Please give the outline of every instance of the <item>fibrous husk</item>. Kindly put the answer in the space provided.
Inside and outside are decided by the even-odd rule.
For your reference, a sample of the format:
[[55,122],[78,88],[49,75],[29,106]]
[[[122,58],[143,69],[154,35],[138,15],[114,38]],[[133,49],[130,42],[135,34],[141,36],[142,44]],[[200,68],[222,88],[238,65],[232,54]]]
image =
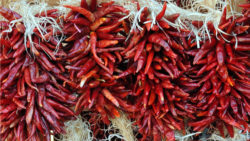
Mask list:
[[111,119],[112,124],[111,124],[107,127],[100,130],[103,130],[105,134],[109,134],[103,139],[96,139],[93,135],[93,131],[91,131],[91,126],[94,126],[95,123],[89,123],[88,120],[87,120],[81,116],[79,116],[74,120],[68,121],[64,123],[65,127],[66,134],[63,134],[59,136],[60,137],[55,140],[62,141],[91,141],[95,140],[106,141],[112,141],[115,139],[121,139],[127,141],[136,141],[136,140],[133,134],[132,124],[130,120],[127,118],[125,114],[121,112],[121,116],[118,118]]
[[212,141],[246,141],[250,140],[250,133],[249,135],[248,131],[244,134],[241,132],[243,131],[236,128],[234,128],[234,137],[232,138],[227,134],[225,138],[221,137],[220,133],[218,132],[220,131],[215,130],[208,139],[205,140]]
[[59,11],[60,13],[65,15],[71,10],[69,8],[65,8],[64,5],[81,6],[80,5],[81,0],[59,0],[59,5],[55,6]]
[[111,126],[116,129],[118,129],[120,134],[122,135],[124,140],[127,141],[136,141],[136,139],[133,133],[133,127],[132,123],[128,118],[126,114],[122,112],[120,112],[120,117],[117,117],[113,119],[111,119],[112,124]]
[[65,127],[66,134],[64,134],[60,135],[59,139],[56,140],[65,141],[92,141],[94,138],[92,134],[91,127],[90,123],[86,120],[85,120],[80,116],[78,116],[76,120],[74,120],[68,121],[64,123]]
[[187,124],[185,130],[185,135],[183,135],[183,133],[179,131],[175,131],[175,139],[178,141],[189,141],[193,140],[193,137],[197,135],[201,134],[201,132],[190,132],[191,130],[189,126],[188,128]]

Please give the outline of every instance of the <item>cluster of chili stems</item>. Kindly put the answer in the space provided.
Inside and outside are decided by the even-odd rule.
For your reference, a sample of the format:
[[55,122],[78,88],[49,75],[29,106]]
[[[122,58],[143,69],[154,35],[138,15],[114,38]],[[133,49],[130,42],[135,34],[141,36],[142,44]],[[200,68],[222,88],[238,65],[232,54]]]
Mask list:
[[[77,84],[69,79],[68,73],[66,73],[62,60],[68,55],[64,52],[62,45],[58,45],[57,39],[50,35],[50,31],[52,31],[52,27],[50,24],[44,25],[49,34],[44,35],[48,41],[45,41],[37,28],[34,29],[32,37],[33,44],[29,40],[25,43],[24,38],[25,27],[22,22],[17,22],[12,28],[12,32],[8,31],[9,27],[11,21],[22,18],[19,14],[4,7],[0,7],[0,14],[8,21],[0,21],[0,65],[0,86],[0,136],[1,140],[14,140],[21,141],[30,140],[35,141],[44,140],[51,141],[51,135],[64,133],[63,126],[65,120],[74,119],[74,112],[68,107],[75,105],[77,97],[78,96],[72,95],[72,89],[77,88]],[[54,13],[58,10],[54,9],[35,15],[38,17],[47,17],[56,18],[60,15]]]

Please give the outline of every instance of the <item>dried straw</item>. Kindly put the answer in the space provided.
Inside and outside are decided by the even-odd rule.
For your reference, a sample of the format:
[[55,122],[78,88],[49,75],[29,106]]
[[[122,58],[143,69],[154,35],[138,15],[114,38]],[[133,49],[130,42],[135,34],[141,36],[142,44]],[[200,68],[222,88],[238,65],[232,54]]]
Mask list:
[[221,137],[220,133],[218,132],[220,131],[215,130],[208,139],[205,140],[212,141],[246,141],[250,140],[250,135],[247,131],[244,135],[242,132],[242,131],[236,128],[234,128],[234,136],[232,139],[228,134],[226,130],[226,134],[227,133],[225,138]]
[[119,117],[112,119],[111,118],[112,126],[114,129],[118,129],[120,134],[122,135],[124,140],[127,141],[136,141],[136,139],[133,133],[133,130],[132,123],[128,118],[126,114],[122,112],[120,112],[120,117]]
[[58,140],[57,138],[56,140],[63,141],[92,141],[94,138],[92,134],[92,132],[90,128],[91,127],[90,123],[86,120],[85,120],[80,116],[78,116],[76,120],[74,120],[68,121],[64,123],[65,127],[66,134],[61,134]]

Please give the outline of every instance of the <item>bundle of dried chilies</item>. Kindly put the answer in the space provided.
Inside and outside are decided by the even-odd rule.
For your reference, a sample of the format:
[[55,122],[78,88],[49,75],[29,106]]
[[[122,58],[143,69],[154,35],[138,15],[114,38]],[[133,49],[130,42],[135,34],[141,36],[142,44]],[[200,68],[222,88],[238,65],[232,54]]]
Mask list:
[[[0,6],[0,14],[8,20],[1,22],[0,55],[0,61],[1,65],[0,74],[1,85],[0,94],[0,121],[1,119],[0,126],[1,131],[0,134],[1,140],[18,140],[22,141],[27,140],[50,140],[51,135],[64,133],[63,126],[63,122],[68,119],[73,119],[75,114],[69,107],[74,105],[77,97],[72,94],[72,89],[77,88],[77,84],[69,79],[69,75],[65,71],[62,60],[66,55],[63,49],[62,45],[58,45],[58,42],[52,37],[48,34],[43,36],[49,37],[47,42],[42,38],[40,33],[37,28],[34,29],[34,33],[31,38],[32,40],[25,41],[24,35],[26,28],[22,22],[18,22],[12,27],[12,31],[9,31],[9,24],[14,20],[22,18],[19,14],[9,9]],[[46,16],[53,17],[57,17],[56,9],[46,11]],[[51,25],[46,25],[46,30],[48,31],[52,30]],[[45,12],[36,15],[36,17],[41,17],[45,16]]]
[[[166,138],[169,140],[174,140],[174,130],[184,130],[184,118],[186,117],[194,118],[193,114],[196,108],[187,102],[190,100],[190,94],[186,93],[181,87],[183,85],[195,85],[191,82],[182,74],[191,67],[191,65],[188,57],[184,52],[188,47],[186,43],[186,39],[191,32],[182,30],[184,31],[179,32],[168,24],[162,17],[167,9],[167,3],[164,3],[163,9],[156,17],[157,24],[152,23],[147,19],[149,12],[147,8],[144,8],[141,14],[140,18],[142,30],[138,30],[132,31],[130,39],[128,40],[128,44],[126,48],[122,53],[123,57],[129,60],[129,68],[114,78],[118,79],[126,77],[133,77],[132,80],[134,79],[133,93],[128,101],[132,104],[136,106],[139,111],[135,113],[132,113],[132,117],[136,119],[136,124],[139,128],[139,132],[143,135],[142,140],[161,140],[161,138]],[[178,14],[165,17],[169,20],[173,21],[178,18]],[[186,46],[181,45],[185,43]],[[146,24],[142,23],[146,22]]]
[[71,35],[64,41],[68,43],[67,57],[66,61],[68,65],[66,67],[70,74],[70,79],[78,83],[80,87],[77,91],[81,95],[78,100],[75,109],[78,113],[83,109],[91,109],[100,112],[103,120],[107,125],[109,123],[108,116],[114,117],[115,116],[119,116],[119,112],[115,109],[121,106],[123,99],[132,91],[127,88],[128,84],[127,80],[115,80],[112,75],[120,71],[119,65],[124,62],[120,52],[124,49],[124,43],[128,29],[126,20],[119,20],[128,12],[120,6],[112,4],[114,2],[107,3],[103,3],[99,6],[96,5],[96,1],[93,0],[89,6],[87,5],[85,1],[82,0],[81,7],[77,7],[64,5],[72,10],[66,17],[64,27],[64,31],[67,35]]
[[[225,8],[223,12],[223,16],[221,18],[219,27],[225,34],[217,34],[213,27],[209,27],[211,32],[210,39],[206,39],[202,44],[200,50],[194,47],[187,51],[193,64],[192,68],[184,73],[190,78],[194,80],[199,87],[191,91],[193,94],[191,103],[195,103],[197,110],[196,114],[197,118],[194,120],[189,122],[188,125],[192,127],[194,131],[202,131],[212,123],[216,123],[215,125],[220,131],[222,136],[224,137],[224,124],[231,137],[234,137],[234,132],[233,127],[243,130],[244,133],[249,130],[249,126],[250,102],[249,96],[250,88],[250,81],[249,76],[250,72],[249,67],[250,67],[249,60],[250,43],[249,28],[249,17],[250,13],[249,9],[243,9],[243,16],[235,18],[233,17],[226,18],[226,13],[227,9]],[[199,21],[193,21],[193,26],[199,26]]]

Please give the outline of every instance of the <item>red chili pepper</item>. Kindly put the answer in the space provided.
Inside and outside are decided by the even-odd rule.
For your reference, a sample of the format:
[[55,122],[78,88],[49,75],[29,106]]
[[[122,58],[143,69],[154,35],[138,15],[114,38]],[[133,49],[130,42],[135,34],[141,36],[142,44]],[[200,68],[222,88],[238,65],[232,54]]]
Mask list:
[[135,54],[134,61],[137,61],[141,54],[145,45],[146,41],[145,39],[136,45],[138,46],[138,47]]
[[77,73],[77,77],[80,77],[85,74],[91,69],[95,66],[95,61],[94,63],[93,59],[88,59],[86,63],[82,66],[81,70]]
[[52,86],[48,84],[47,83],[46,88],[51,94],[52,94],[58,97],[63,100],[67,100],[66,99],[65,97],[61,95],[61,93]]
[[159,100],[161,104],[164,104],[164,98],[163,89],[161,85],[156,85],[156,90],[155,88],[156,93],[159,97]]
[[107,7],[114,4],[114,1],[109,1],[111,2],[107,2],[101,3],[102,8],[103,7]]
[[97,37],[95,32],[91,32],[90,35],[90,39],[91,51],[94,57],[94,58],[98,64],[103,64],[103,61],[98,57],[96,53],[96,49]]
[[61,119],[59,115],[50,104],[47,103],[47,99],[45,97],[42,102],[43,102],[43,109],[47,111],[50,111],[48,112],[52,114],[51,115],[55,116],[56,119],[60,120]]
[[115,39],[115,35],[114,35],[110,33],[106,33],[98,32],[96,33],[99,39],[104,40],[111,40]]
[[17,115],[14,115],[10,117],[6,120],[8,121],[5,121],[1,122],[2,126],[10,125],[10,128],[12,128],[12,124],[15,124],[15,120],[19,120],[17,117]]
[[0,81],[3,81],[1,80],[9,74],[7,73],[11,70],[7,67],[3,68],[0,69],[2,69],[1,72],[0,77]]
[[250,38],[244,37],[242,36],[238,36],[238,37],[231,39],[231,43],[235,43],[236,41],[240,43],[250,43]]
[[[17,33],[20,33],[16,30],[12,31],[14,32],[12,38],[10,40],[10,45],[13,46],[17,43],[18,40],[19,42],[19,40],[21,36],[22,35]],[[21,40],[23,40],[22,37]],[[13,47],[13,48],[14,48],[15,47]]]
[[149,101],[148,99],[148,104],[149,106],[153,104],[156,98],[155,92],[152,90],[150,94]]
[[169,104],[170,111],[174,117],[177,117],[176,109],[175,108],[173,102],[170,102],[170,106]]
[[224,124],[227,129],[228,132],[232,139],[234,137],[234,133],[233,126],[232,126],[228,124]]
[[102,92],[106,98],[112,102],[116,107],[119,107],[119,103],[116,99],[110,92],[108,89],[103,89]]
[[23,141],[25,140],[24,134],[23,129],[24,131],[24,125],[25,127],[24,121],[21,121],[18,126],[17,130],[17,134],[18,140]]
[[91,77],[96,73],[98,73],[96,72],[100,69],[97,67],[94,68],[94,69],[89,72],[81,78],[80,87],[83,87],[87,80]]
[[[248,30],[250,26],[236,26],[233,30],[234,33],[236,34],[240,34],[244,33]],[[248,19],[244,17],[243,16],[243,21],[237,21],[236,19],[236,22],[240,22],[240,23],[244,22],[244,20]],[[232,40],[234,40],[233,38]],[[231,40],[231,42],[232,42],[232,41]]]
[[92,13],[86,9],[81,7],[72,6],[68,5],[64,5],[64,7],[69,8],[73,11],[79,12],[81,14],[86,17],[89,21],[94,22],[95,21],[95,17],[93,13]]
[[216,100],[212,103],[211,104],[211,105],[208,110],[208,114],[206,115],[210,116],[213,116],[218,105],[218,101]]
[[16,43],[13,45],[13,49],[16,50],[23,44],[24,39],[21,38],[21,40],[19,36],[19,38],[20,40]]
[[[229,64],[227,66],[229,70],[231,70],[235,72],[235,73],[239,72],[244,74],[245,72],[245,71],[233,65]],[[230,80],[231,80],[231,79],[230,78]],[[232,84],[233,84],[233,83],[232,82]]]
[[168,3],[164,2],[163,7],[160,13],[156,16],[156,20],[158,21],[165,15],[166,7],[167,9],[167,4]]
[[218,65],[221,66],[224,64],[225,53],[224,52],[224,48],[222,44],[218,43],[216,47],[216,53],[217,57]]
[[129,44],[126,49],[122,52],[120,53],[124,54],[133,48],[133,46],[137,44],[141,38],[142,37],[138,34],[134,34],[131,38],[133,39]]
[[234,113],[237,114],[238,114],[238,106],[235,99],[232,97],[230,97],[230,102],[231,108],[232,108]]
[[181,15],[178,13],[174,14],[173,14],[166,17],[167,20],[171,22],[175,22],[175,20]]
[[94,23],[91,24],[90,29],[93,31],[97,30],[100,26],[106,22],[107,22],[111,19],[107,18],[101,18],[97,19]]
[[165,21],[164,20],[160,20],[159,22],[158,20],[159,26],[160,24],[160,27],[164,29],[165,27],[165,29],[169,29],[170,28],[169,24]]
[[250,46],[250,45],[244,44],[246,45],[239,45],[236,47],[235,45],[235,50],[238,51],[249,51],[250,49],[249,50]]
[[91,11],[95,11],[97,6],[97,0],[91,0],[90,6],[89,7]]
[[191,34],[188,32],[179,32],[167,31],[167,33],[173,36],[182,37],[187,37]]
[[86,1],[87,0],[81,0],[80,6],[83,8],[88,9],[88,5]]
[[202,126],[206,124],[210,123],[215,120],[215,117],[213,116],[209,117],[207,117],[202,120],[195,122],[189,122],[188,125],[191,126]]
[[110,46],[114,46],[114,45],[118,44],[118,40],[100,40],[98,41],[96,46],[100,48],[105,48]]
[[220,25],[224,25],[222,24],[226,23],[227,19],[226,20],[227,12],[227,8],[226,6],[223,10],[222,15],[220,21]]
[[41,107],[43,107],[43,102],[45,95],[45,88],[43,86],[39,86],[38,88],[39,92],[38,99],[38,105]]
[[203,25],[204,24],[203,21],[192,21],[192,25],[193,25],[198,28],[201,28]]
[[108,58],[111,62],[108,63],[110,64],[111,63],[115,63],[116,61],[115,62],[115,58],[111,53],[105,52],[104,51],[103,56],[104,56]]
[[227,55],[229,56],[229,61],[230,63],[233,59],[233,52],[230,44],[226,44],[225,48],[226,48]]
[[31,88],[37,91],[38,93],[38,89],[34,86],[31,84],[30,72],[28,68],[27,67],[24,71],[24,76],[26,84]]
[[98,32],[108,33],[116,29],[120,26],[122,22],[120,21],[119,21],[115,22],[115,23],[111,25],[103,26],[97,29],[97,33]]
[[22,18],[20,17],[22,16],[17,13],[9,9],[5,8],[1,6],[0,7],[0,13],[3,17],[9,21],[13,21],[14,20]]
[[25,101],[21,101],[17,98],[14,97],[13,100],[14,103],[18,106],[23,109],[26,109],[25,104],[26,104]]
[[169,57],[176,58],[177,56],[171,49],[167,42],[166,42],[161,38],[162,37],[157,34],[152,34],[148,37],[148,41],[152,43],[158,44],[158,45],[162,46],[167,53]]
[[[114,52],[115,50],[115,53],[118,57],[118,54],[116,54],[120,52],[119,51],[122,51],[126,48],[120,47],[114,47],[110,48],[97,48],[96,51],[97,53],[110,52]],[[119,55],[120,60],[121,60],[121,56]],[[118,52],[117,52],[117,51],[118,51]]]
[[96,108],[99,113],[101,113],[102,118],[105,124],[110,124],[110,121],[108,120],[106,111],[100,106],[98,105],[96,105]]
[[9,87],[14,80],[14,77],[15,79],[17,72],[18,74],[18,71],[21,67],[23,65],[23,61],[21,62],[20,62],[13,67],[10,71],[6,81],[4,83],[1,87],[1,90],[3,90]]
[[168,65],[164,62],[162,62],[161,65],[166,72],[168,72],[172,79],[173,77],[174,79],[174,75],[172,71],[169,67],[169,65]]
[[31,99],[27,108],[26,113],[26,123],[29,124],[31,123],[34,111],[35,101],[35,94],[33,93],[31,93]]
[[248,108],[244,108],[243,103],[242,101],[241,104],[241,110],[242,116],[245,121],[249,121],[248,120],[247,114],[245,109],[246,109]]
[[42,109],[39,109],[39,110],[41,113],[51,125],[54,129],[55,127],[56,132],[61,133],[64,131],[60,128],[60,126],[58,122],[54,117],[53,119],[53,116],[46,111]]
[[0,110],[0,114],[8,113],[16,109],[16,105],[14,103],[9,105],[8,106],[3,108]]
[[116,79],[124,77],[135,72],[136,71],[136,67],[134,63],[131,67],[129,67],[126,71],[122,72],[119,76],[115,76]]
[[7,40],[3,40],[5,39],[0,38],[0,42],[2,46],[3,45],[7,48],[11,47],[10,46],[10,42]]
[[205,55],[209,50],[206,48],[213,47],[216,43],[216,42],[215,38],[211,38],[211,41],[207,42],[209,43],[204,43],[201,48],[197,53],[195,56],[193,63],[194,64],[196,64],[201,58],[205,56]]
[[142,68],[145,64],[146,60],[146,53],[144,52],[145,53],[141,53],[143,54],[139,57],[136,71],[138,73]]

